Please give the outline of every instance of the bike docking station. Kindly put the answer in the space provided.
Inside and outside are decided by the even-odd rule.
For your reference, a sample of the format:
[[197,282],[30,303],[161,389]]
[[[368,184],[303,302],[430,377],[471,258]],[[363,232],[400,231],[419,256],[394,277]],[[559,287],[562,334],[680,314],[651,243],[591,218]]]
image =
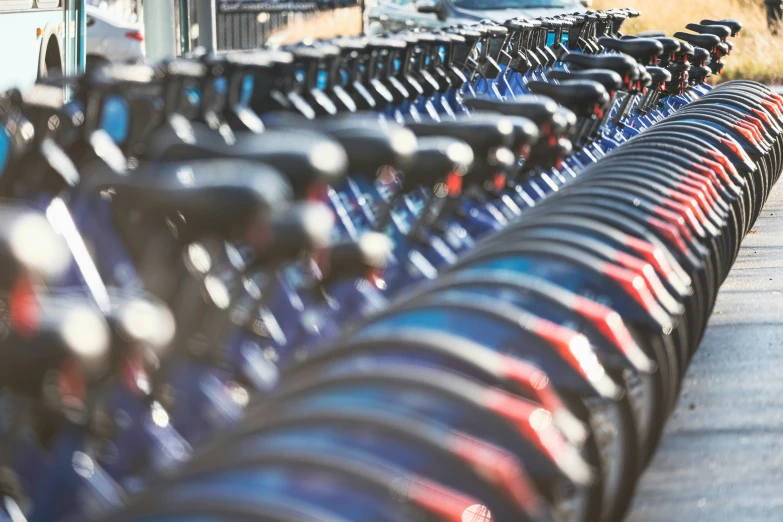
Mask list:
[[[629,8],[539,19],[461,25],[221,54],[197,52],[151,65],[106,65],[75,79],[42,81],[26,92],[11,91],[0,97],[0,178],[5,325],[0,360],[3,410],[0,514],[13,521],[378,521],[615,522],[623,520],[639,477],[650,460],[714,305],[717,294],[781,170],[783,97],[750,80],[711,85],[742,26],[737,20],[701,20],[674,34],[625,35],[621,26],[639,13]],[[62,101],[63,81],[74,95]]]

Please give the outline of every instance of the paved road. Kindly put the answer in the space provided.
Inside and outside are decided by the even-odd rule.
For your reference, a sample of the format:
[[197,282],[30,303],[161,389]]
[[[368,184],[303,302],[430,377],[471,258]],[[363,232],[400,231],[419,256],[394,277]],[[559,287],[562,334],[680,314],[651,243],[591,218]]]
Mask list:
[[639,485],[629,522],[783,522],[783,186],[777,184],[753,230],[746,238],[735,266],[720,292],[713,316],[700,349],[689,368],[678,407],[669,422],[657,453]]

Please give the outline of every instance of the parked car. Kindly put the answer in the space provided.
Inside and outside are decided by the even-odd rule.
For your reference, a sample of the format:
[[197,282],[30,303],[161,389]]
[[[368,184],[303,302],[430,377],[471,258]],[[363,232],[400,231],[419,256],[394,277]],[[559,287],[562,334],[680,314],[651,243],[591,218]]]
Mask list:
[[502,21],[515,17],[530,18],[582,11],[592,4],[592,0],[380,0],[377,4],[368,8],[366,24],[367,32],[372,34],[409,27],[423,26],[432,28],[461,21],[477,21],[487,19]]
[[138,61],[143,59],[145,54],[143,33],[140,25],[125,21],[118,17],[114,16],[99,8],[87,5],[86,18],[87,31],[86,35],[87,57],[87,67],[93,66],[98,63],[109,61],[117,62]]
[[432,13],[418,12],[416,0],[370,0],[366,2],[365,17],[365,33],[375,35],[388,31],[394,31],[409,27],[425,27],[434,29],[445,24]]

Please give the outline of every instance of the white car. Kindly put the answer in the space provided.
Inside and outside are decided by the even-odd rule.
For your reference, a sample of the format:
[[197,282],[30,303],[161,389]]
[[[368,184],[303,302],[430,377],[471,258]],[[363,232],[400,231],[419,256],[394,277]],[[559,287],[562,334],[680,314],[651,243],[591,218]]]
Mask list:
[[528,19],[583,11],[592,4],[592,0],[366,0],[365,25],[366,33],[373,35],[418,27],[437,29],[454,23],[477,22],[486,19],[502,22],[517,17]]
[[140,25],[125,21],[108,13],[104,10],[88,5],[86,11],[86,19],[87,31],[86,36],[87,58],[87,67],[106,61],[118,62],[138,61],[143,59],[145,54],[143,32]]

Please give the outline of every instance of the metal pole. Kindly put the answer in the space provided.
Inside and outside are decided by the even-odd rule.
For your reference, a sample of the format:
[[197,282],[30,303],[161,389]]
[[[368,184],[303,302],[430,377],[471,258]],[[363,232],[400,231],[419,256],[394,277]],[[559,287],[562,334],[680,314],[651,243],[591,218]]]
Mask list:
[[78,3],[77,21],[78,29],[77,33],[79,36],[77,40],[77,73],[80,74],[84,73],[86,64],[86,34],[87,30],[86,21],[86,0],[80,0]]
[[360,0],[359,4],[361,12],[360,13],[361,20],[360,21],[360,35],[364,35],[365,33],[365,11],[366,9],[365,0]]
[[173,30],[176,22],[175,17],[174,0],[155,0],[144,3],[143,14],[145,33],[146,52],[148,61],[152,63],[175,57],[177,53],[177,37]]
[[199,35],[198,40],[199,46],[204,48],[207,52],[211,52],[217,50],[216,39],[217,35],[216,24],[216,4],[215,0],[196,0],[198,7],[198,13]]
[[189,0],[179,0],[179,10],[180,32],[180,45],[181,53],[184,54],[191,51],[191,38],[190,34],[191,24],[191,17],[190,4]]

